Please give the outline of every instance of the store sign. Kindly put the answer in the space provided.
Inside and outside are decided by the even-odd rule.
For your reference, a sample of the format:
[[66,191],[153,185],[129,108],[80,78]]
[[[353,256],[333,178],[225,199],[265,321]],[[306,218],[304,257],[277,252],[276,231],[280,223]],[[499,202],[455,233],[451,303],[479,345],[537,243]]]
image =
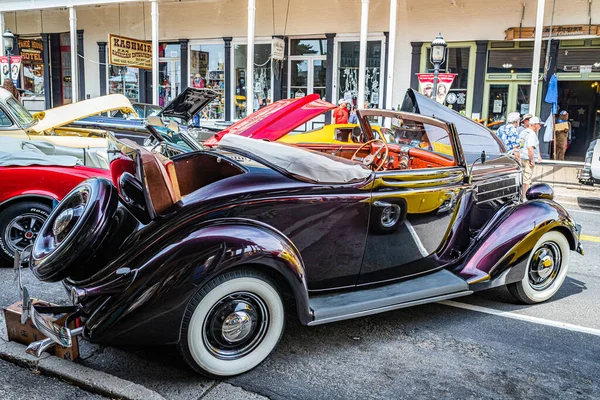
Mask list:
[[592,73],[592,65],[581,65],[579,68],[579,72],[583,74],[585,73],[590,74],[588,73]]
[[43,42],[38,39],[19,39],[18,42],[19,51],[22,58],[25,63],[30,62],[39,63],[43,63]]
[[[565,25],[561,26],[554,26],[552,29],[552,37],[600,36],[600,25]],[[535,35],[535,27],[513,27],[505,30],[505,40],[511,40],[534,39]],[[542,35],[545,39],[550,36],[550,27],[544,27]]]
[[[437,93],[435,98],[438,103],[444,104],[447,96],[449,92],[454,79],[457,74],[451,73],[438,73]],[[433,91],[434,73],[425,73],[423,74],[418,74],[419,86],[419,92],[424,95],[431,98],[433,97]]]
[[8,56],[1,56],[0,59],[1,81],[0,84],[4,82],[4,80],[9,78],[9,75],[16,86],[18,81],[21,66],[22,58],[21,56],[11,56],[10,63],[10,71],[9,69]]
[[152,47],[151,42],[138,40],[130,38],[109,34],[109,63],[113,65],[122,66],[134,67],[151,70],[152,68]]
[[283,39],[277,38],[273,38],[272,47],[272,59],[275,60],[282,60],[284,59],[285,51],[285,42]]

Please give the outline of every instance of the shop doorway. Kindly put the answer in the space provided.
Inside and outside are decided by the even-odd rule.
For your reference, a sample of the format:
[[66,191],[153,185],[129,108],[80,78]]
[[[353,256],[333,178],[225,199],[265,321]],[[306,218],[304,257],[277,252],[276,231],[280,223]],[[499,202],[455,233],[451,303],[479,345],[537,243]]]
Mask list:
[[487,115],[486,124],[491,130],[495,131],[501,126],[505,124],[508,113],[516,111],[522,115],[530,112],[529,106],[530,96],[530,86],[529,82],[524,82],[515,81],[511,82],[500,82],[488,83],[486,86],[487,95],[485,96],[488,100],[484,107],[484,115]]
[[592,81],[558,81],[559,95],[558,102],[560,110],[566,110],[569,114],[569,119],[572,129],[571,140],[569,145],[565,154],[565,159],[573,161],[584,161],[586,150],[592,140],[598,138],[598,110],[600,107],[600,102],[597,94],[599,83]]
[[[300,98],[310,94],[317,94],[324,100],[326,93],[326,56],[291,56],[289,63],[288,85],[289,91],[288,98]],[[325,117],[323,114],[320,118],[316,118],[298,129],[302,131],[317,129],[325,124]]]

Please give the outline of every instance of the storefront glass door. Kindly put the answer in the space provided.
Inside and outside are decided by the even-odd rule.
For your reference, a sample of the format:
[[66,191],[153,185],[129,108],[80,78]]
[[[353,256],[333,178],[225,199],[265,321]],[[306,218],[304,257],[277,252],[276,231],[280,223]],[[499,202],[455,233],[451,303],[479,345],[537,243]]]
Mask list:
[[164,107],[166,104],[179,95],[181,86],[181,74],[180,51],[180,44],[174,44],[162,43],[159,47],[159,106]]
[[529,107],[530,95],[530,84],[522,82],[499,82],[497,83],[488,83],[486,89],[486,101],[484,104],[484,115],[487,115],[486,123],[489,128],[495,131],[505,123],[508,113],[517,111],[522,115],[532,112]]
[[290,60],[289,98],[298,98],[315,93],[319,94],[322,99],[325,98],[326,84],[326,61],[325,57],[311,57],[297,58]]

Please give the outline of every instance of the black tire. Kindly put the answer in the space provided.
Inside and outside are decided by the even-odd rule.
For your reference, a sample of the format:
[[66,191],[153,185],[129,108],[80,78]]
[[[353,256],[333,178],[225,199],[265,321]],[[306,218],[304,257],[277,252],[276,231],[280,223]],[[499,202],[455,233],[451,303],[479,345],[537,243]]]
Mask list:
[[[50,205],[37,201],[22,201],[9,205],[0,212],[0,267],[12,267],[15,250],[22,251],[24,247],[33,243],[44,222],[48,219],[51,209]],[[32,226],[32,219],[35,220]],[[21,228],[25,229],[22,232]]]
[[71,272],[78,274],[84,274],[91,264],[96,265],[102,265],[101,259],[110,255],[102,251],[102,243],[112,238],[108,234],[111,222],[117,208],[118,198],[117,190],[110,180],[102,178],[91,178],[81,183],[62,199],[49,216],[33,246],[30,259],[30,267],[35,276],[42,281],[51,282],[57,282],[69,276]]
[[[193,296],[188,305],[182,321],[179,349],[187,363],[196,371],[205,376],[212,378],[221,378],[243,374],[263,362],[277,345],[283,333],[285,322],[285,308],[282,297],[274,280],[265,274],[251,270],[238,270],[221,275],[208,282]],[[230,322],[228,331],[226,321]]]
[[390,203],[386,206],[381,206],[373,205],[372,208],[370,223],[370,228],[374,234],[389,234],[398,230],[406,218],[407,210],[405,204],[401,203]]
[[[534,304],[546,301],[552,297],[560,288],[566,277],[569,265],[570,247],[567,238],[561,233],[557,231],[549,231],[540,238],[532,250],[527,263],[527,271],[525,277],[519,282],[508,284],[507,287],[512,296],[520,302],[526,304]],[[547,266],[543,262],[548,262]]]

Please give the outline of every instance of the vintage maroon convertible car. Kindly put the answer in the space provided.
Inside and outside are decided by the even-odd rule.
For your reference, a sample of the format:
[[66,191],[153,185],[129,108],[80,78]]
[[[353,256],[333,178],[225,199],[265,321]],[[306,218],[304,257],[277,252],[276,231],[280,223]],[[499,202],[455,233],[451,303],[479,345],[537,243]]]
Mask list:
[[[132,165],[114,181],[98,178],[85,181],[68,194],[53,211],[30,250],[24,253],[25,263],[41,281],[63,281],[73,303],[71,319],[80,317],[83,327],[72,330],[49,323],[36,307],[25,307],[25,312],[50,338],[32,344],[28,351],[36,355],[55,343],[68,346],[75,334],[97,343],[177,343],[186,361],[198,372],[211,376],[229,376],[246,372],[261,363],[276,346],[283,332],[285,317],[297,317],[304,325],[317,325],[460,296],[505,284],[519,301],[539,303],[553,297],[566,277],[571,250],[581,251],[577,226],[566,210],[552,200],[552,191],[547,185],[533,185],[524,202],[521,196],[521,172],[516,161],[503,155],[505,149],[485,128],[411,91],[401,112],[366,110],[359,113],[364,143],[360,148],[321,144],[304,148],[225,134],[213,149],[205,150],[181,133],[171,132],[161,135],[150,126],[157,142],[154,153],[127,141],[115,144]],[[392,209],[399,223],[387,233],[371,227],[372,216],[380,209]],[[278,110],[293,129],[302,122],[302,109],[313,107],[310,100],[289,113],[295,102],[285,102]],[[397,144],[373,141],[371,120],[389,128]],[[250,116],[244,122],[249,130],[262,120]],[[286,316],[285,298],[296,305]],[[25,304],[30,304],[27,289],[22,287]]]

